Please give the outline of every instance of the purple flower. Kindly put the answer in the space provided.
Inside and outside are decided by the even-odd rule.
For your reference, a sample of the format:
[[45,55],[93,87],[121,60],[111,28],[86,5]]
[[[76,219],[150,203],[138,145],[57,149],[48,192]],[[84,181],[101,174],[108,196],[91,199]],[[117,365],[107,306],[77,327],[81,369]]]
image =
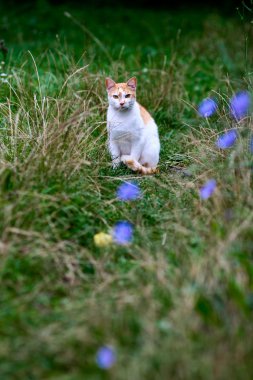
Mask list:
[[217,109],[217,103],[211,98],[206,98],[199,104],[198,108],[198,112],[200,116],[205,117],[209,117],[215,113]]
[[102,369],[108,369],[112,367],[115,364],[116,360],[116,355],[115,351],[112,347],[108,346],[102,346],[97,352],[96,357],[96,361],[98,366]]
[[230,112],[233,117],[237,120],[238,120],[247,115],[250,105],[251,101],[249,93],[246,91],[242,91],[237,93],[231,98],[230,103]]
[[139,187],[136,183],[132,182],[124,182],[118,187],[117,192],[117,196],[119,200],[125,201],[129,201],[134,200],[140,197],[141,192]]
[[237,132],[234,130],[229,130],[229,131],[222,135],[217,138],[216,144],[218,148],[225,149],[229,148],[234,145],[235,142],[237,138]]
[[113,230],[113,240],[118,244],[122,245],[126,245],[132,241],[133,233],[133,228],[132,224],[127,221],[120,221],[116,223]]
[[216,180],[212,179],[210,179],[200,188],[199,192],[200,198],[202,198],[204,200],[208,199],[213,193],[216,187]]

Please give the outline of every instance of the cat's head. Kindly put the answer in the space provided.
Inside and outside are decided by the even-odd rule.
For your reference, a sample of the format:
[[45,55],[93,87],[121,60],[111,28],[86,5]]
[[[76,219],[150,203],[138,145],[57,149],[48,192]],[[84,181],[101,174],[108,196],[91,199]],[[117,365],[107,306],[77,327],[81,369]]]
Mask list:
[[110,78],[106,78],[106,87],[108,95],[108,100],[110,105],[115,109],[120,111],[124,111],[129,109],[132,108],[136,100],[136,93],[137,81],[135,77],[129,79],[126,83],[116,83]]

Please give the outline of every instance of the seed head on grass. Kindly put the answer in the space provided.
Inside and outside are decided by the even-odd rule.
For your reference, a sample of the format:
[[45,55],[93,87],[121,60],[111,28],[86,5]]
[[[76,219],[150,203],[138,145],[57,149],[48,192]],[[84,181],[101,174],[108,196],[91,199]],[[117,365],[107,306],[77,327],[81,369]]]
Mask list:
[[97,351],[96,358],[96,362],[99,368],[107,370],[108,369],[109,369],[115,364],[116,360],[116,353],[112,346],[103,346]]
[[226,149],[232,147],[236,141],[237,137],[237,133],[235,130],[231,130],[218,137],[217,141],[216,142],[217,147],[222,149]]
[[125,245],[130,244],[133,238],[133,225],[127,221],[120,221],[116,223],[113,229],[112,235],[115,242],[120,245]]
[[200,103],[198,107],[198,111],[199,115],[206,118],[211,116],[216,112],[217,108],[217,104],[215,100],[211,98],[206,98]]
[[211,196],[215,190],[216,186],[216,180],[214,179],[210,179],[200,188],[199,193],[201,199],[205,200],[211,197]]
[[141,196],[141,191],[137,183],[133,182],[124,182],[118,187],[117,192],[117,198],[122,201],[128,201],[135,200]]
[[250,96],[248,92],[246,91],[242,91],[237,93],[231,98],[230,103],[230,112],[233,117],[237,120],[239,120],[248,114],[249,109],[251,102]]

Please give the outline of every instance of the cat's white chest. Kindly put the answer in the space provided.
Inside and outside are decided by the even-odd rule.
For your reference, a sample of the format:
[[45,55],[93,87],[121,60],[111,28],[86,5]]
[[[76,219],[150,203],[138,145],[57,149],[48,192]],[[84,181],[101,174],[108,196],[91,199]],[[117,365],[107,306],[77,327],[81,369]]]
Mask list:
[[109,109],[108,112],[108,125],[110,137],[111,138],[120,142],[130,142],[134,140],[139,139],[141,135],[142,129],[141,121],[138,114],[137,115],[134,111],[130,113],[126,111],[120,112],[115,112]]

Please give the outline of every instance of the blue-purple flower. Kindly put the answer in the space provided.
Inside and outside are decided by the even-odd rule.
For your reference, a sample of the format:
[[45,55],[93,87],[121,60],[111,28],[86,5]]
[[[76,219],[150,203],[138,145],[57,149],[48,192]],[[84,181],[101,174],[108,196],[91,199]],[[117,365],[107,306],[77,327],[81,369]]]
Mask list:
[[132,241],[133,235],[133,225],[127,221],[120,221],[116,223],[113,229],[112,235],[115,242],[120,245],[126,245]]
[[114,349],[110,346],[103,346],[97,351],[96,358],[96,362],[98,366],[102,369],[108,369],[112,367],[115,363],[116,361],[116,353]]
[[206,98],[200,103],[198,107],[198,111],[199,115],[206,118],[211,116],[216,112],[217,108],[217,104],[215,100],[211,98]]
[[237,138],[237,132],[234,130],[229,130],[229,131],[222,135],[217,138],[216,144],[218,148],[225,149],[229,148],[233,146]]
[[133,182],[124,182],[118,187],[117,191],[117,195],[118,199],[124,201],[128,201],[135,200],[140,197],[141,193],[140,189],[137,183]]
[[201,199],[205,200],[209,198],[213,193],[215,191],[216,185],[216,180],[214,179],[210,179],[200,188],[199,193]]
[[248,114],[249,109],[251,101],[249,93],[246,91],[242,91],[237,93],[231,98],[230,103],[230,112],[233,117],[237,120],[239,120]]

